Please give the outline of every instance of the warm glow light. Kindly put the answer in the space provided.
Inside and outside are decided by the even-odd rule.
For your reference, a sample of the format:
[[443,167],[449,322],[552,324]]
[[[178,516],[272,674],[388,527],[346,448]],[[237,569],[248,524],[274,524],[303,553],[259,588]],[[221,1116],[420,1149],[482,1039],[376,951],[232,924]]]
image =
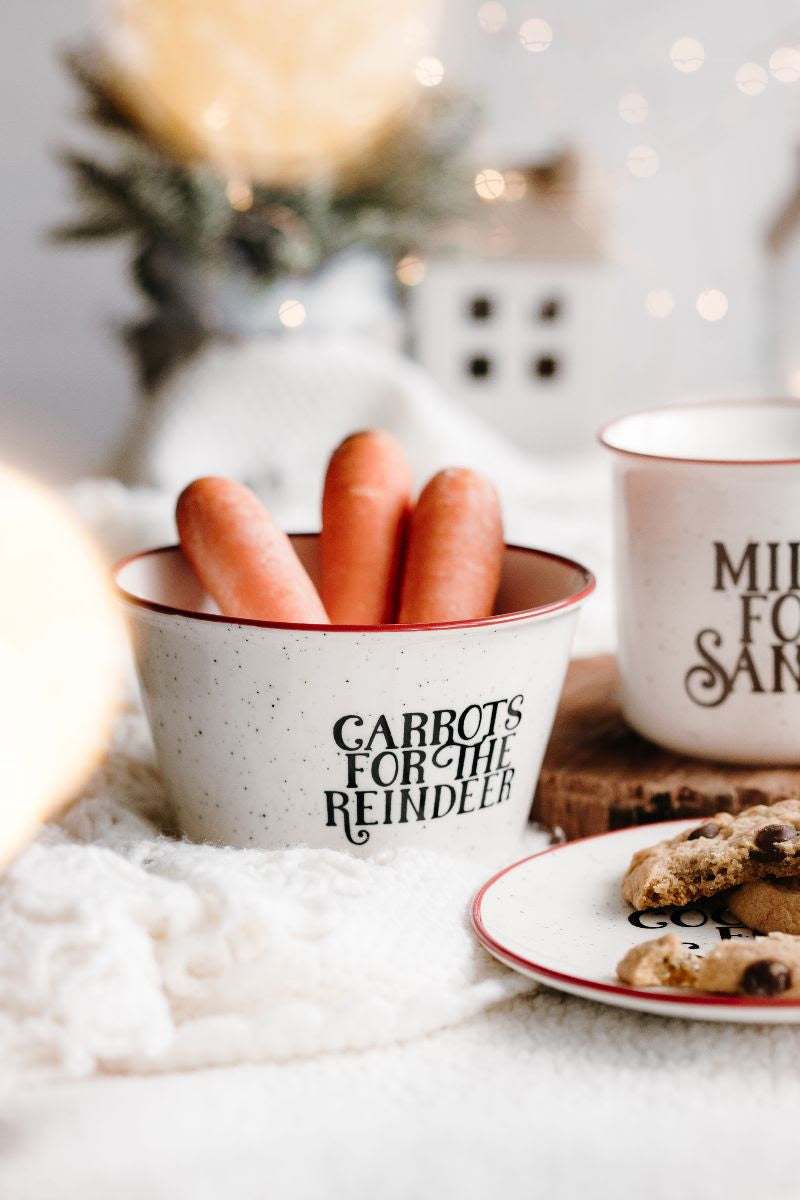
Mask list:
[[398,281],[407,286],[416,286],[424,279],[426,271],[426,265],[423,259],[416,255],[406,255],[396,264],[395,273]]
[[650,316],[661,319],[669,317],[674,312],[675,302],[672,292],[666,288],[657,288],[649,291],[646,295],[645,302],[646,311]]
[[495,0],[488,0],[478,8],[478,20],[481,28],[486,32],[495,33],[503,29],[507,23],[508,15],[505,6]]
[[542,52],[549,47],[553,39],[552,27],[544,20],[537,18],[531,18],[523,23],[520,28],[519,37],[523,48],[532,53]]
[[253,192],[251,186],[244,181],[232,179],[228,183],[226,187],[226,195],[231,207],[239,211],[247,211],[252,207],[253,201]]
[[503,175],[500,171],[493,168],[484,168],[475,177],[474,184],[476,192],[480,198],[490,202],[498,199],[503,195],[505,188],[505,180]]
[[705,61],[705,51],[702,43],[692,37],[683,37],[674,42],[670,50],[670,58],[673,65],[676,69],[684,73],[690,73],[699,69]]
[[105,566],[85,533],[59,500],[22,475],[0,467],[0,508],[7,515],[0,530],[0,755],[0,862],[8,860],[35,832],[39,823],[76,794],[100,759],[109,736],[114,713],[124,641],[121,620]]
[[208,106],[203,113],[203,121],[207,128],[213,131],[223,130],[226,127],[230,119],[230,115],[227,109],[221,102],[217,101]]
[[306,318],[306,310],[304,305],[299,301],[295,299],[287,299],[280,304],[278,312],[279,319],[286,328],[296,328],[302,325]]
[[649,114],[649,104],[645,97],[638,93],[632,92],[622,95],[618,104],[618,112],[623,121],[629,124],[640,124],[646,121]]
[[794,370],[789,374],[787,382],[787,387],[790,394],[795,397],[800,397],[800,368]]
[[735,76],[737,86],[745,95],[754,96],[760,94],[765,90],[768,80],[767,71],[759,63],[748,62],[739,67]]
[[769,69],[775,79],[785,83],[792,83],[800,79],[800,51],[792,47],[785,46],[777,49],[771,54],[769,61]]
[[627,156],[626,163],[631,174],[640,178],[650,177],[657,172],[659,165],[659,157],[654,148],[646,145],[640,145],[633,148]]
[[440,85],[444,77],[444,67],[442,63],[438,58],[431,56],[427,56],[420,59],[417,64],[415,70],[416,77],[419,83],[425,87],[434,87]]
[[503,173],[504,185],[502,199],[513,202],[523,198],[527,190],[527,183],[523,173],[516,170],[509,170]]
[[718,289],[710,289],[699,292],[696,301],[696,307],[699,314],[703,319],[711,322],[718,321],[724,318],[728,310],[728,300],[726,294]]
[[176,0],[105,0],[96,32],[98,62],[115,102],[155,145],[182,163],[207,164],[224,177],[294,189],[359,175],[370,154],[411,112],[419,94],[414,67],[432,43],[436,14],[433,0]]

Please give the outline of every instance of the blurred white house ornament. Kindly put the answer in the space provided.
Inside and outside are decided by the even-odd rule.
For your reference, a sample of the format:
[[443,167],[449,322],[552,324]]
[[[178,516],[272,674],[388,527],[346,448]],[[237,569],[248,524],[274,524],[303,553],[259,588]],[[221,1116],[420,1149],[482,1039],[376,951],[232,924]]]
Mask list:
[[97,763],[110,737],[123,641],[121,623],[105,565],[85,533],[59,500],[33,481],[7,467],[0,468],[0,578],[0,738],[0,864],[4,863],[34,834],[40,822],[73,797]]
[[[586,161],[567,151],[544,163],[506,169],[484,168],[475,179],[475,189],[484,201],[472,222],[461,225],[459,256],[429,255],[424,276],[411,291],[411,322],[415,354],[447,394],[456,398],[468,410],[493,425],[521,447],[539,452],[566,449],[584,443],[605,413],[602,362],[610,309],[607,299],[615,271],[606,249],[605,195],[602,186]],[[506,203],[508,189],[515,199]]]

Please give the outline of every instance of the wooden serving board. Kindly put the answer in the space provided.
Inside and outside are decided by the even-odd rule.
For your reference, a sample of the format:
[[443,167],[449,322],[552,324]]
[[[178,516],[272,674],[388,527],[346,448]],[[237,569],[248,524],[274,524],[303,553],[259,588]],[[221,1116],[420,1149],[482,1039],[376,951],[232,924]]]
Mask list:
[[628,727],[622,716],[617,699],[618,676],[614,657],[604,656],[572,661],[534,799],[532,818],[554,831],[562,831],[568,840],[629,826],[682,817],[707,816],[721,810],[735,812],[750,806],[800,796],[800,768],[762,768],[729,766],[678,755],[645,740]]

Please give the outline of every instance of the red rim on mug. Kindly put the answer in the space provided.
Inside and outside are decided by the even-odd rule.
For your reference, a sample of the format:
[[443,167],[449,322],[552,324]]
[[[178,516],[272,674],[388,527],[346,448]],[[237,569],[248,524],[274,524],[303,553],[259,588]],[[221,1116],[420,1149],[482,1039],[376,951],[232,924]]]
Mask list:
[[[520,553],[558,564],[574,572],[580,580],[580,586],[563,598],[527,609],[497,614],[484,618],[429,624],[332,625],[310,623],[271,622],[247,618],[237,618],[182,608],[146,599],[130,591],[120,583],[119,575],[128,567],[150,556],[179,552],[180,548],[177,543],[135,553],[117,562],[111,570],[117,594],[128,603],[156,613],[232,625],[284,630],[315,631],[326,633],[383,633],[467,629],[499,625],[546,616],[580,605],[596,588],[596,580],[592,572],[570,558],[551,552],[510,544],[506,545],[505,550]],[[293,541],[316,538],[318,534],[289,534]]]

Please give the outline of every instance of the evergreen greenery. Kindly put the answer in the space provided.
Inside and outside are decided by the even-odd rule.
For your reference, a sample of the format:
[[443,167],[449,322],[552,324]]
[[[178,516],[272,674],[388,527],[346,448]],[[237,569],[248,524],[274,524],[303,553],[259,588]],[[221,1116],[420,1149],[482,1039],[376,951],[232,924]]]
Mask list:
[[267,285],[280,276],[312,274],[334,255],[355,246],[369,247],[393,261],[423,246],[434,227],[465,212],[475,196],[469,184],[466,149],[475,125],[474,107],[432,88],[421,96],[413,117],[377,148],[359,175],[333,187],[312,186],[302,190],[252,184],[252,202],[244,211],[233,206],[227,195],[228,181],[206,164],[178,162],[155,145],[128,117],[105,85],[91,54],[72,53],[65,60],[82,93],[84,116],[109,140],[110,152],[103,160],[70,150],[61,154],[81,207],[79,217],[53,231],[57,239],[74,242],[128,236],[132,245],[132,277],[150,305],[147,318],[123,331],[147,386],[154,385],[175,361],[195,351],[212,332],[180,283],[186,268],[244,272],[254,285]]

